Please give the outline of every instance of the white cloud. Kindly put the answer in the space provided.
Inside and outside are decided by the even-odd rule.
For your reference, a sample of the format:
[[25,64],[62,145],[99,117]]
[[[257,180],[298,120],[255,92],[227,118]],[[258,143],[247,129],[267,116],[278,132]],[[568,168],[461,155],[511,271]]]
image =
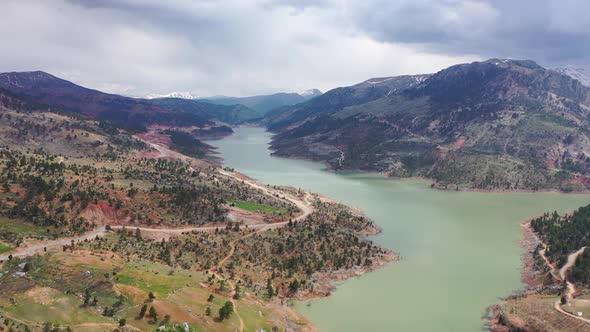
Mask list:
[[[294,6],[284,1],[255,0],[201,1],[177,0],[164,2],[131,0],[83,1],[5,0],[0,5],[4,17],[0,22],[2,51],[0,55],[0,71],[44,70],[83,85],[111,92],[139,95],[155,92],[190,91],[200,95],[246,95],[298,90],[315,87],[325,90],[362,81],[370,77],[435,71],[456,63],[478,59],[479,55],[469,54],[460,56],[428,51],[419,46],[374,38],[351,20],[350,4],[345,1],[310,1]],[[474,5],[464,10],[470,13],[486,10]],[[451,13],[447,19],[470,25]]]

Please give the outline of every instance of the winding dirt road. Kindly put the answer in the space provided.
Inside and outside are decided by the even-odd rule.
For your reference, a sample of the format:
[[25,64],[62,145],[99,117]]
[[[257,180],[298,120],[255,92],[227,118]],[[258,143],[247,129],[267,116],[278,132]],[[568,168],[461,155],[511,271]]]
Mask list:
[[[26,257],[57,247],[92,239],[107,232],[106,227],[103,226],[79,236],[43,241],[30,246],[15,249],[9,252],[0,254],[0,261],[8,260],[9,256],[16,257]],[[245,180],[236,173],[218,169],[220,174],[242,181],[246,184],[276,198],[281,197],[297,206],[303,212],[292,220],[295,221],[301,221],[306,219],[314,210],[313,205],[310,200],[311,194],[305,191],[305,198],[301,199],[286,193],[268,188],[251,180]],[[189,227],[177,228],[152,228],[127,226],[127,229],[131,230],[138,229],[143,232],[150,232],[169,235],[178,235],[187,232],[194,232],[213,231],[224,228],[225,224],[216,226]],[[148,141],[144,141],[155,149],[159,151],[160,155],[154,158],[177,158],[186,162],[191,162],[192,158],[178,153],[158,144]],[[251,224],[247,225],[248,229],[259,229],[264,230],[282,227],[288,224],[288,221],[273,223],[265,223]],[[111,226],[112,229],[121,229],[125,226]]]
[[[559,271],[559,275],[561,279],[566,282],[566,288],[564,296],[566,296],[568,303],[572,301],[576,290],[575,285],[567,279],[567,273],[569,270],[575,263],[579,255],[583,253],[586,248],[587,247],[583,247],[575,252],[569,255],[567,261]],[[555,309],[561,313],[585,322],[590,324],[590,320],[573,314],[564,310],[560,300],[557,300],[554,305]]]
[[17,248],[14,250],[0,255],[0,261],[7,260],[9,256],[16,257],[25,257],[33,255],[42,252],[51,248],[67,245],[69,245],[73,242],[78,242],[95,238],[96,236],[104,234],[106,231],[105,225],[92,231],[76,237],[71,237],[45,241],[26,247],[21,248]]
[[[583,253],[586,247],[579,248],[579,250],[568,255],[567,261],[558,271],[545,255],[546,251],[546,245],[542,241],[543,249],[539,250],[539,253],[545,263],[549,267],[551,275],[558,281],[565,282],[566,289],[565,290],[564,296],[566,296],[568,303],[572,300],[576,291],[575,285],[567,279],[567,274],[569,270],[575,263],[579,255]],[[561,302],[561,298],[554,303],[554,309],[563,314],[571,317],[585,322],[590,324],[590,320],[573,314],[564,310]]]
[[[305,191],[305,196],[303,200],[299,199],[299,198],[283,192],[275,190],[259,184],[257,182],[241,178],[237,173],[231,172],[226,171],[222,169],[218,169],[219,173],[226,176],[231,177],[237,180],[242,181],[246,184],[252,187],[260,190],[268,195],[275,197],[284,197],[288,201],[296,205],[302,212],[302,214],[292,220],[295,221],[299,221],[303,220],[309,216],[314,210],[313,205],[310,201],[311,194]],[[289,222],[275,223],[271,225],[283,225]]]
[[[220,269],[225,263],[228,260],[232,257],[235,251],[236,243],[241,240],[245,238],[249,237],[261,232],[270,229],[267,227],[263,227],[258,230],[244,235],[231,241],[229,245],[230,249],[227,255],[218,262],[215,268],[209,270],[209,273],[217,277]],[[244,323],[239,313],[236,302],[233,298],[236,292],[235,286],[233,282],[229,279],[225,279],[227,283],[228,283],[232,290],[229,296],[230,302],[233,304],[234,312],[238,318],[240,323],[239,332],[244,332]]]

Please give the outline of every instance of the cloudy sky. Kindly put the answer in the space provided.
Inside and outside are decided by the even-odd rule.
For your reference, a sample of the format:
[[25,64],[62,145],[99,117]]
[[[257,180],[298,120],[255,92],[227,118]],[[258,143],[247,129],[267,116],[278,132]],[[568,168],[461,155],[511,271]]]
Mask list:
[[371,77],[433,72],[453,64],[495,57],[530,58],[545,66],[590,65],[590,1],[584,0],[421,0],[181,0],[1,0],[0,7],[2,18],[0,22],[0,71],[43,70],[83,85],[111,92],[133,95],[179,91],[190,91],[202,96],[217,95],[247,95],[315,88],[325,90],[362,81]]

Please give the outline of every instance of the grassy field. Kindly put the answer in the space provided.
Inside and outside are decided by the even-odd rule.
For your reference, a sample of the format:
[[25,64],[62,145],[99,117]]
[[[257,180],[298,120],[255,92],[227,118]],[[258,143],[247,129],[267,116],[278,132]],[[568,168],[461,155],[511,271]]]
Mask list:
[[27,224],[14,220],[4,217],[0,217],[0,233],[12,233],[25,235],[37,234],[42,235],[46,235],[46,229],[38,226]]
[[578,313],[582,313],[582,317],[586,318],[590,318],[590,300],[577,298],[577,299],[572,300],[572,302],[568,305],[564,305],[563,309],[575,315],[578,315]]
[[[212,292],[207,288],[200,285],[208,279],[203,273],[190,271],[173,269],[161,264],[141,261],[129,263],[115,276],[118,290],[136,305],[122,311],[121,316],[125,317],[129,323],[135,327],[145,331],[152,330],[159,325],[152,324],[149,318],[138,319],[137,315],[140,307],[146,299],[149,292],[153,292],[157,297],[151,302],[145,302],[150,307],[154,307],[158,313],[161,320],[166,314],[171,316],[169,327],[178,322],[186,322],[196,330],[235,331],[240,324],[235,314],[222,323],[216,320],[218,310],[228,298],[217,294],[212,302],[207,302],[207,299]],[[204,316],[207,306],[211,307],[211,316]],[[252,326],[256,326],[256,322],[252,322]]]
[[559,300],[559,296],[543,295],[532,295],[527,297],[510,300],[505,303],[502,308],[506,315],[506,317],[513,325],[522,327],[525,326],[534,331],[553,331],[570,332],[584,331],[587,324],[558,312],[553,307],[555,302]]
[[39,287],[13,298],[16,304],[5,308],[6,312],[13,317],[17,317],[21,320],[39,322],[50,322],[66,326],[75,325],[85,323],[112,323],[112,320],[100,315],[100,313],[92,310],[94,308],[85,308],[80,305],[80,300],[74,296],[66,294],[50,288],[45,288]]
[[238,208],[248,211],[256,212],[273,213],[286,214],[287,210],[282,208],[278,208],[271,206],[252,202],[237,200],[232,200],[228,201],[233,204]]
[[155,263],[138,263],[136,264],[131,264],[124,268],[115,278],[116,283],[135,287],[148,292],[153,292],[159,298],[164,298],[169,296],[169,294],[184,287],[196,285],[201,279],[191,275],[190,276],[185,273],[187,271],[175,271],[170,274],[171,269]]
[[248,331],[256,331],[262,327],[265,331],[270,331],[274,325],[270,319],[273,313],[252,303],[250,303],[243,301],[237,301],[237,308],[244,322],[245,330]]
[[[170,329],[187,321],[192,331],[235,331],[239,326],[239,318],[235,313],[221,323],[218,319],[218,311],[229,298],[229,292],[217,290],[218,282],[208,286],[206,273],[172,268],[162,264],[146,261],[135,261],[127,262],[116,257],[92,254],[88,251],[66,252],[27,259],[33,267],[26,278],[15,278],[11,276],[18,262],[8,263],[1,268],[6,274],[0,278],[0,314],[27,324],[42,324],[49,322],[64,327],[71,327],[73,331],[112,331],[120,318],[125,318],[128,325],[143,331],[153,331],[161,324],[165,316],[169,315],[171,320],[166,324]],[[242,299],[236,300],[237,307],[248,331],[263,328],[268,331],[275,325],[281,325],[275,320],[282,315],[252,296],[244,295]],[[112,306],[120,293],[124,299],[122,306],[111,318],[103,316],[104,306]],[[150,317],[138,318],[138,312],[144,303],[149,307],[157,309],[158,320],[155,324]],[[83,291],[89,287],[98,300],[98,306],[82,306]],[[155,300],[148,300],[149,291],[155,293]],[[215,298],[210,302],[206,299],[213,293]],[[211,315],[205,315],[208,306],[211,310]],[[64,280],[57,284],[51,280]],[[114,284],[109,284],[106,280],[111,280]]]
[[0,253],[4,253],[12,250],[13,248],[9,246],[2,243],[0,243]]

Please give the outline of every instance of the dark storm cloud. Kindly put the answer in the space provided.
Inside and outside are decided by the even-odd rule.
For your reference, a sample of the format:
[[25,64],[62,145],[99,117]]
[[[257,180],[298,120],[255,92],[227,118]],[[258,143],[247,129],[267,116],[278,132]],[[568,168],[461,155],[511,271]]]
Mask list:
[[359,28],[378,40],[386,42],[412,44],[429,51],[451,54],[475,54],[485,57],[498,56],[502,57],[529,58],[548,64],[570,62],[588,63],[590,59],[590,21],[587,16],[590,11],[590,1],[582,0],[575,1],[529,0],[466,1],[460,0],[432,1],[378,1],[350,3],[349,11],[351,18]]
[[139,95],[155,92],[189,91],[202,95],[228,94],[245,95],[316,87],[324,90],[361,81],[371,77],[436,71],[453,64],[491,57],[532,58],[545,65],[567,63],[588,63],[590,21],[586,18],[590,5],[587,1],[541,1],[389,0],[166,0],[5,0],[0,3],[2,13],[0,43],[5,46],[0,53],[0,71],[23,70],[45,70],[82,84],[112,92]]
[[[233,2],[207,0],[203,1],[173,1],[169,2],[121,0],[68,0],[72,3],[89,8],[107,8],[126,13],[141,22],[150,23],[158,29],[166,30],[190,37],[194,42],[220,37],[226,37],[229,31],[239,30],[242,23],[256,25],[256,16],[248,12],[240,12],[247,8],[255,10],[282,7],[300,9],[320,8],[325,12],[333,12],[339,19],[340,29],[345,30],[351,26],[379,41],[410,44],[435,52],[457,54],[473,54],[486,56],[526,57],[548,62],[586,61],[590,52],[590,1],[584,0],[380,0],[359,1],[345,0],[277,0],[242,2],[250,4],[238,6]],[[200,10],[187,10],[187,6],[194,6]],[[222,9],[226,14],[220,15]]]

